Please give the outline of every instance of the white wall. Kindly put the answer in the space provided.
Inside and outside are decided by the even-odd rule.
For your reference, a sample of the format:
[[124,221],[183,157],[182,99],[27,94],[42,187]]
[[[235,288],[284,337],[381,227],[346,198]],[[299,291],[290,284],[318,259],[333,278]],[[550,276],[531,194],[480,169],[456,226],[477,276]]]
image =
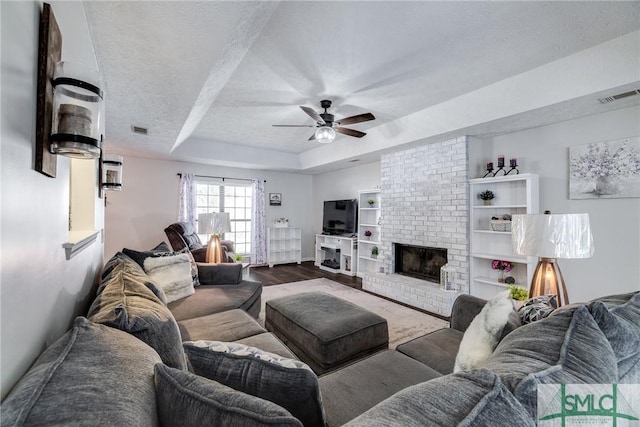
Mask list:
[[300,174],[218,167],[181,162],[125,157],[123,163],[123,184],[121,192],[107,191],[105,257],[109,258],[124,247],[140,250],[148,250],[164,240],[168,242],[163,229],[178,219],[179,181],[177,174],[191,172],[197,175],[222,176],[231,178],[258,179],[266,179],[265,190],[267,199],[269,193],[282,193],[282,206],[269,206],[266,200],[266,217],[267,225],[271,225],[276,218],[285,217],[289,219],[289,225],[302,227],[303,250],[302,257],[312,259],[313,255],[312,198],[312,177]]
[[[95,279],[102,265],[103,249],[100,239],[70,260],[66,260],[62,245],[67,239],[69,196],[69,159],[58,156],[56,179],[48,178],[34,170],[36,78],[40,2],[24,2],[0,2],[2,52],[1,59],[1,211],[0,239],[1,361],[1,393],[3,398],[34,361],[42,350],[63,334],[70,326],[76,315],[85,314],[94,292]],[[78,2],[70,2],[64,7],[52,6],[63,36],[63,60],[79,61],[94,54],[86,51],[89,34],[80,29],[69,23],[69,15],[84,17],[76,11],[83,6]],[[97,216],[96,223],[101,229],[103,222],[103,210],[96,196]],[[83,46],[77,46],[77,40],[82,40]]]
[[[349,168],[320,174],[313,177],[313,196],[312,205],[314,234],[318,234],[322,232],[322,223],[323,201],[330,200],[350,199],[358,197],[358,191],[378,188],[380,185],[380,161],[366,164],[359,165]],[[311,244],[313,247],[313,239]]]
[[504,154],[506,158],[517,157],[520,171],[538,174],[540,178],[540,211],[549,210],[555,213],[589,213],[595,247],[595,255],[589,259],[559,260],[564,275],[571,301],[585,301],[599,296],[640,290],[640,198],[610,199],[570,200],[568,193],[568,169],[569,147],[582,144],[640,135],[640,107],[632,107],[601,114],[483,140],[471,139],[470,144],[482,144],[482,151],[474,148],[470,166],[470,178],[482,176],[484,165],[490,161],[497,163],[497,154]]

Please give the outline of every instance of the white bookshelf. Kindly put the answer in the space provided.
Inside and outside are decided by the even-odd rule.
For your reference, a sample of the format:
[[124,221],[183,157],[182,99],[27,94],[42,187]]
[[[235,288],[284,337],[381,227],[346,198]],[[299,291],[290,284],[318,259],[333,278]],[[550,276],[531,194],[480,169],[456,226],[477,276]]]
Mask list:
[[[371,256],[371,251],[375,246],[380,250],[382,241],[381,236],[381,228],[380,224],[381,216],[381,189],[373,189],[371,190],[361,190],[358,194],[358,232],[357,236],[358,242],[358,252],[357,275],[362,278],[366,274],[377,273],[379,266],[380,258]],[[365,231],[370,231],[372,236],[365,236]],[[368,203],[369,200],[374,200],[373,204]]]
[[[519,174],[488,178],[469,179],[470,209],[470,294],[483,298],[490,298],[500,291],[505,289],[509,285],[498,281],[499,271],[491,268],[492,260],[502,260],[511,262],[512,270],[504,275],[514,277],[516,284],[528,290],[538,258],[517,255],[513,253],[511,241],[511,232],[505,231],[493,231],[490,224],[491,216],[500,217],[506,215],[539,213],[539,191],[538,176],[534,174]],[[495,196],[491,205],[484,205],[484,201],[479,198],[478,194],[486,190],[491,190]]]
[[270,268],[276,264],[293,263],[301,263],[302,244],[301,243],[301,227],[268,227],[267,232],[267,261]]

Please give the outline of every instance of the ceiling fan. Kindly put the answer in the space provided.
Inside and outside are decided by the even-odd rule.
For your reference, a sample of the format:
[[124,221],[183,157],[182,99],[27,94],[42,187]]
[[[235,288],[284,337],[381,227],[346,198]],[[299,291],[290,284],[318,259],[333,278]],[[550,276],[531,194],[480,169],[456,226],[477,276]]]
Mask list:
[[329,100],[321,100],[319,105],[324,109],[324,113],[318,113],[314,110],[308,107],[300,106],[303,111],[316,121],[316,125],[272,125],[276,127],[317,127],[316,131],[309,139],[309,141],[316,140],[321,143],[329,143],[334,140],[337,132],[350,136],[360,138],[366,135],[366,133],[351,129],[342,127],[342,125],[352,124],[374,120],[375,118],[373,114],[367,113],[356,115],[337,120],[334,119],[334,115],[327,112],[327,109],[331,107],[332,102]]

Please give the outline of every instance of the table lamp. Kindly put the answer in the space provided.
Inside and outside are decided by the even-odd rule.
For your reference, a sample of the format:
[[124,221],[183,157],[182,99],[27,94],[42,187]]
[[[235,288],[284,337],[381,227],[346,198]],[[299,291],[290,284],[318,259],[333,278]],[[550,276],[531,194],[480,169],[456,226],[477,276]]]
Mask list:
[[223,255],[222,246],[220,240],[220,236],[225,233],[231,231],[230,218],[229,213],[223,212],[211,212],[213,213],[199,214],[198,217],[198,234],[209,234],[210,237],[207,248],[206,263],[215,263],[215,264],[223,262]]
[[543,214],[512,215],[512,244],[515,254],[540,257],[533,276],[529,293],[529,298],[547,294],[557,294],[558,306],[569,303],[566,285],[557,261],[558,258],[588,258],[593,255],[594,249],[588,214],[551,214],[547,211]]

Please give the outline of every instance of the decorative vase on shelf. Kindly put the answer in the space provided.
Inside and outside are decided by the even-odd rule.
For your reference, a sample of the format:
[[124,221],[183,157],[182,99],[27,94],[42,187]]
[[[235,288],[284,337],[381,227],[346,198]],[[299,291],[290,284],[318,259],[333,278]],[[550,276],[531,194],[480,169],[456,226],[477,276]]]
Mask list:
[[501,283],[505,283],[505,271],[503,270],[497,270],[499,271],[498,282]]
[[489,206],[492,205],[492,200],[484,200],[484,204],[485,206]]

